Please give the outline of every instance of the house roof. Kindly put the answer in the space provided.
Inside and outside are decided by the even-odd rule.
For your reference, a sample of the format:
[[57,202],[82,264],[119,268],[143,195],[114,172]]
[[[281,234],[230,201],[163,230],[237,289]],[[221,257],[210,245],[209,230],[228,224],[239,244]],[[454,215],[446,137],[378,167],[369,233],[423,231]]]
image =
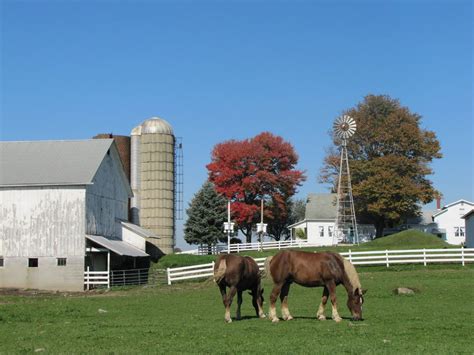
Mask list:
[[116,239],[112,239],[106,238],[102,236],[92,235],[86,235],[86,238],[93,242],[98,244],[108,249],[117,254],[122,256],[143,257],[148,257],[149,255],[143,251],[121,240]]
[[464,203],[470,205],[474,207],[474,203],[463,199],[461,199],[459,200],[454,202],[444,206],[444,207],[433,214],[433,218],[434,218],[442,214],[447,211],[447,209],[451,207],[460,203]]
[[305,220],[331,220],[336,218],[336,194],[326,193],[321,193],[317,194],[309,194],[307,200],[305,214]]
[[59,185],[82,185],[91,183],[104,157],[113,144],[113,139],[93,139],[91,140],[51,141],[32,141],[0,142],[0,186]]

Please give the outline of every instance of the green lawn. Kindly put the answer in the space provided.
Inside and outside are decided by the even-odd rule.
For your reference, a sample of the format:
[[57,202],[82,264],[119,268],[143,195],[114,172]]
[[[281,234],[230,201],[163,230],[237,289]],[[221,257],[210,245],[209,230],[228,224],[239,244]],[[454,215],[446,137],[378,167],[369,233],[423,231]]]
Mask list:
[[[67,353],[110,352],[129,353],[156,352],[161,353],[239,353],[243,352],[276,353],[440,353],[473,353],[472,336],[474,332],[474,266],[438,265],[429,267],[415,266],[384,268],[359,268],[362,286],[368,289],[362,322],[352,322],[347,318],[338,324],[332,321],[316,321],[315,315],[322,290],[305,288],[295,285],[290,290],[289,305],[295,320],[276,324],[255,318],[249,295],[244,296],[243,320],[224,324],[224,311],[217,288],[211,281],[184,283],[171,286],[144,287],[112,291],[101,294],[75,295],[34,295],[26,296],[0,295],[0,353],[32,352]],[[420,291],[412,296],[397,296],[392,293],[393,289],[400,286],[412,287]],[[346,297],[344,289],[338,287],[340,315],[349,318],[349,313],[345,305]],[[272,286],[265,280],[266,300]],[[232,314],[236,314],[234,302]],[[330,305],[326,313],[330,316]],[[268,312],[268,302],[264,308]]]

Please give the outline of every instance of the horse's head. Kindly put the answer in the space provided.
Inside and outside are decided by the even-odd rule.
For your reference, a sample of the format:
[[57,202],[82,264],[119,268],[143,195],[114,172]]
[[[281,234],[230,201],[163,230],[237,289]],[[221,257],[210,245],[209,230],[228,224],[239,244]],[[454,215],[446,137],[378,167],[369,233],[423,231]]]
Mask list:
[[362,306],[364,302],[363,294],[364,295],[366,291],[367,290],[362,290],[358,288],[357,288],[351,293],[350,293],[348,298],[347,305],[352,314],[352,318],[355,322],[356,321],[362,320]]

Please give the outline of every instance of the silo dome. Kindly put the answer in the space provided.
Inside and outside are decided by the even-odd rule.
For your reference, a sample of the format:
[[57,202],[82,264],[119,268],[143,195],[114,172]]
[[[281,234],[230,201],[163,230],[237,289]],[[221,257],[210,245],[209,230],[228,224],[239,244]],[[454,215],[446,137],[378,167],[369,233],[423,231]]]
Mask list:
[[158,117],[153,117],[148,119],[141,124],[141,134],[153,134],[155,133],[160,134],[164,134],[173,135],[173,130],[170,124],[165,120]]

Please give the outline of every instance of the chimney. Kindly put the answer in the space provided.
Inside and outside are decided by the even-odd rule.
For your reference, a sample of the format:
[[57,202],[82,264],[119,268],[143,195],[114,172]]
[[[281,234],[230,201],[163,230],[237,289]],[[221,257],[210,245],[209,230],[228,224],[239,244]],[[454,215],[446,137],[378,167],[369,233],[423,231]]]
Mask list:
[[441,208],[441,197],[437,197],[436,200],[436,206],[437,210],[440,210]]

